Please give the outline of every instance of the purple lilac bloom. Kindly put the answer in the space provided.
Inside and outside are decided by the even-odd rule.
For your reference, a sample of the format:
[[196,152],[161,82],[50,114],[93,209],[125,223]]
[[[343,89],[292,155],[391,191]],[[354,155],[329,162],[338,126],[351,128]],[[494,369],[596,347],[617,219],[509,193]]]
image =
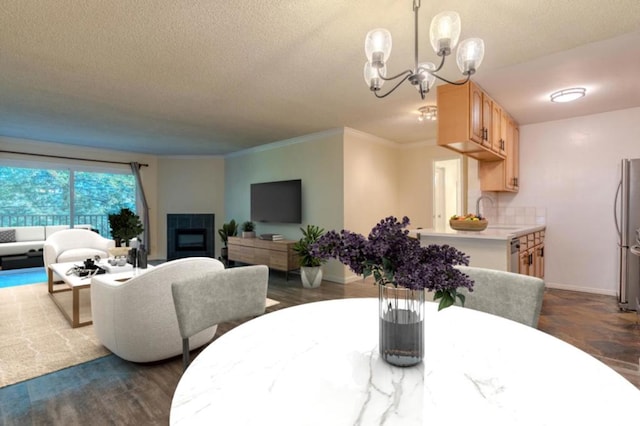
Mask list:
[[326,232],[311,248],[312,255],[323,259],[334,258],[346,265],[355,273],[365,276],[373,275],[378,284],[390,284],[403,287],[455,294],[457,289],[463,287],[472,291],[473,281],[454,267],[456,265],[469,265],[468,256],[454,248],[446,245],[440,246],[434,244],[423,248],[418,240],[409,236],[409,231],[405,229],[410,223],[406,215],[400,223],[397,218],[390,216],[380,221],[371,231],[368,238],[347,230]]

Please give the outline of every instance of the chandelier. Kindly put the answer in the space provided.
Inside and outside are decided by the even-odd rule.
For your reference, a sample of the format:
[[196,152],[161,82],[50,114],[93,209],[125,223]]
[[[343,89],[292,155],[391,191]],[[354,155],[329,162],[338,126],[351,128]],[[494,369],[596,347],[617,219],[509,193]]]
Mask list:
[[[434,17],[430,26],[430,42],[437,55],[442,58],[438,67],[432,62],[418,62],[418,13],[420,6],[420,0],[413,0],[414,20],[414,67],[391,77],[387,77],[386,63],[391,52],[392,40],[390,32],[382,28],[375,29],[368,32],[365,39],[365,52],[368,60],[364,67],[364,80],[376,97],[383,98],[387,96],[407,80],[416,87],[423,100],[434,84],[436,78],[450,84],[459,85],[465,84],[481,64],[484,54],[484,43],[482,39],[476,38],[465,39],[459,44],[456,54],[456,61],[462,75],[467,77],[464,81],[453,82],[446,79],[437,74],[442,68],[446,58],[458,44],[461,28],[460,18],[458,12],[442,12]],[[400,79],[385,95],[379,93],[385,81],[394,81]]]
[[425,106],[418,108],[418,110],[420,114],[417,120],[421,122],[426,121],[436,121],[437,119],[437,107],[435,106]]

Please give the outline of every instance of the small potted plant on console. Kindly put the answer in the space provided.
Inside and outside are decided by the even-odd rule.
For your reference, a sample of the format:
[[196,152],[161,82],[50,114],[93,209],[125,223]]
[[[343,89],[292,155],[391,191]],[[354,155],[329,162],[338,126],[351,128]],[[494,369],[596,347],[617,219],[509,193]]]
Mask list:
[[311,245],[319,240],[324,233],[324,229],[314,225],[307,225],[307,229],[300,228],[304,237],[294,244],[292,248],[299,256],[299,260],[301,275],[302,285],[307,288],[314,288],[320,286],[322,279],[322,265],[326,260],[312,255],[311,250]]
[[242,238],[254,238],[256,237],[255,230],[255,223],[251,221],[247,221],[243,223],[242,228]]
[[221,256],[223,263],[227,266],[229,266],[228,255],[228,237],[237,236],[238,226],[233,218],[229,223],[224,223],[220,229],[218,229],[218,233],[223,243],[223,247],[221,249]]

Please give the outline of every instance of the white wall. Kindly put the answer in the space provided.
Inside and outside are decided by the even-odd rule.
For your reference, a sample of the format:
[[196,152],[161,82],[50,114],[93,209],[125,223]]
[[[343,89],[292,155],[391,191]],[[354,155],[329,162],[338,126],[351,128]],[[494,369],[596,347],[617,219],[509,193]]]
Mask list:
[[[343,185],[343,128],[283,141],[230,155],[225,158],[225,222],[234,219],[239,223],[250,219],[250,185],[254,183],[294,179],[302,179],[302,224],[284,224],[256,223],[256,233],[280,233],[287,239],[296,240],[302,237],[300,228],[312,223],[327,230],[342,228],[344,220]],[[342,266],[333,262],[325,266],[324,273],[326,278],[338,282],[344,282],[344,272]]]
[[433,199],[434,195],[433,174],[434,162],[440,160],[462,159],[462,156],[450,150],[436,145],[435,140],[412,144],[398,146],[400,162],[399,173],[399,198],[400,216],[408,216],[411,220],[411,228],[431,228],[433,224]]
[[157,242],[158,250],[158,258],[166,259],[167,249],[166,218],[168,214],[184,213],[215,214],[214,232],[215,248],[215,257],[219,256],[222,243],[218,236],[217,229],[221,228],[225,217],[224,201],[225,187],[225,161],[223,157],[207,156],[191,157],[159,157],[158,162],[158,187],[162,189],[158,194],[157,212],[158,226]]
[[400,187],[399,174],[400,163],[397,145],[386,140],[358,131],[349,129],[345,132],[344,141],[344,228],[367,236],[372,228],[382,219],[391,215],[396,216],[402,214],[399,202]]
[[619,163],[622,158],[640,158],[640,107],[565,120],[522,126],[520,130],[520,176],[521,188],[517,195],[500,194],[500,206],[529,206],[546,207],[547,227],[545,245],[545,279],[547,286],[612,295],[616,295],[616,232],[613,217],[614,197],[619,177]]

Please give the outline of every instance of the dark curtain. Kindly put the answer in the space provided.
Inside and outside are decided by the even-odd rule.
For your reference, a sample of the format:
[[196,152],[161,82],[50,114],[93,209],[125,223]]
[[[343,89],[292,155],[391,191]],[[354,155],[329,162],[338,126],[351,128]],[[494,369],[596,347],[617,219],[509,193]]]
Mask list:
[[149,219],[148,206],[146,198],[139,171],[141,167],[139,163],[135,162],[131,162],[130,164],[133,175],[135,176],[137,188],[139,192],[143,208],[142,216],[142,220],[144,229],[143,234],[143,240],[142,242],[145,246],[147,253],[149,253],[151,245],[150,236],[150,224]]

